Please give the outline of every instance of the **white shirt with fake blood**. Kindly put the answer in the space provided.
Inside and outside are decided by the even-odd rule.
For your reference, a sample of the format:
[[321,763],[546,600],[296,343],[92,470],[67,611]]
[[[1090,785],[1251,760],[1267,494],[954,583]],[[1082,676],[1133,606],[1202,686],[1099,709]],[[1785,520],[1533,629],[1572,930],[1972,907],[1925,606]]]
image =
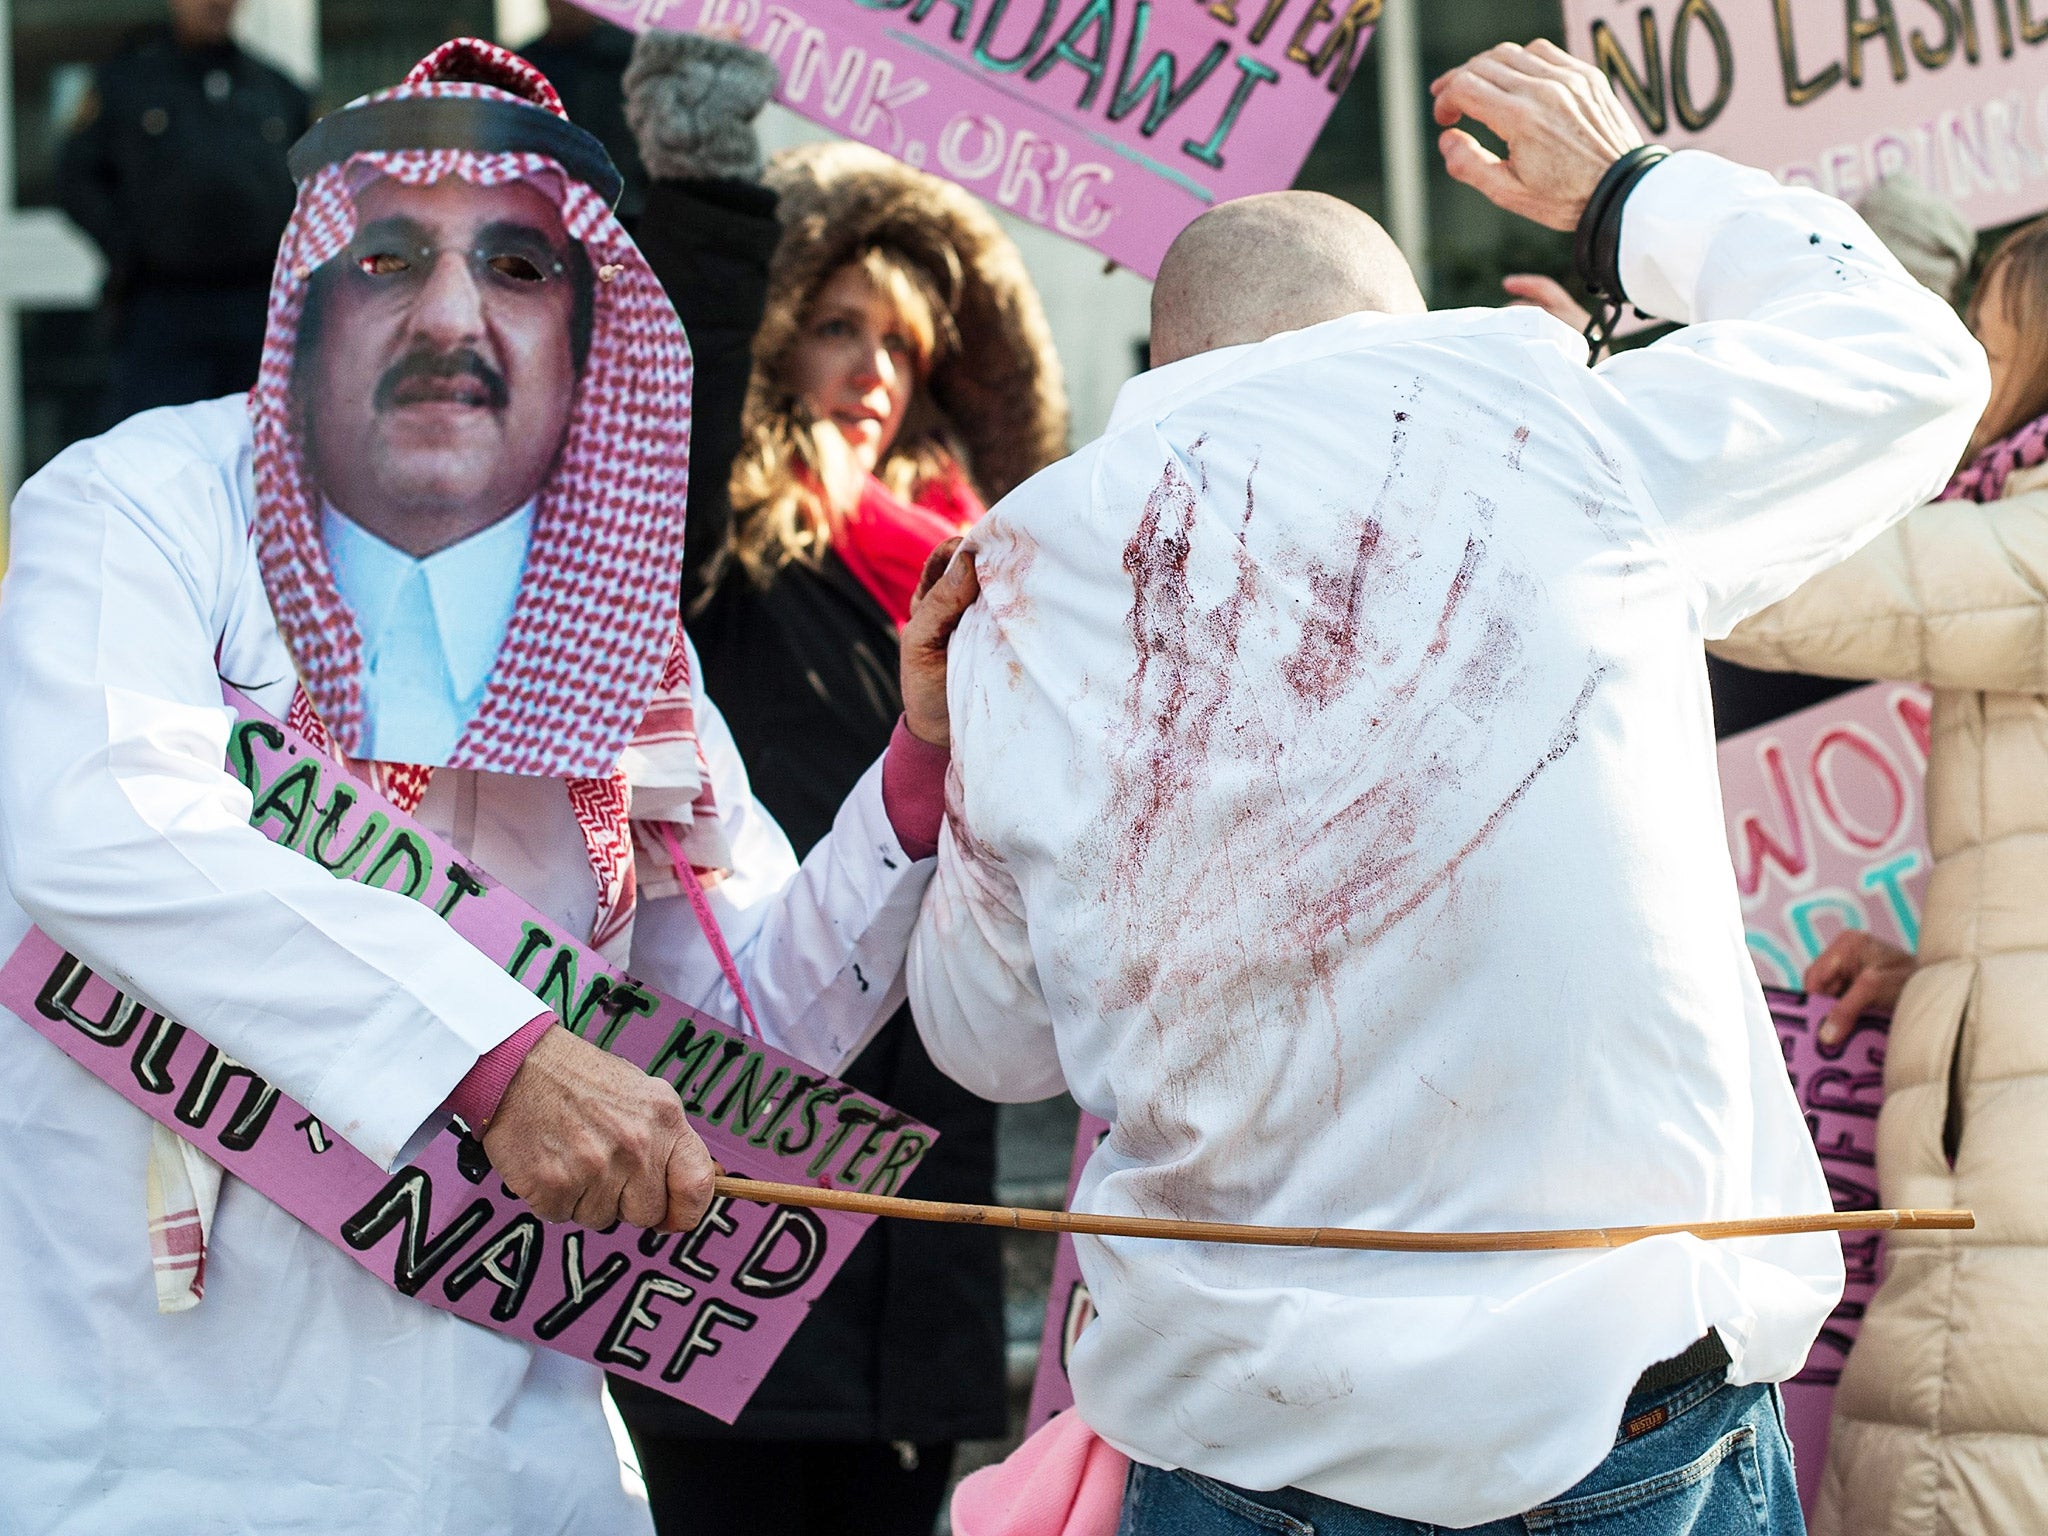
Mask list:
[[[249,414],[237,397],[145,413],[60,455],[17,494],[0,629],[0,954],[11,954],[33,920],[93,966],[272,1081],[380,1166],[394,1167],[480,1056],[535,1016],[537,999],[421,903],[331,875],[249,827],[251,796],[222,766],[232,717],[220,701],[222,676],[281,717],[296,685],[248,536],[254,494]],[[227,1180],[212,1229],[203,1304],[160,1316],[143,1224],[151,1120],[16,1018],[0,1010],[0,1531],[81,1533],[175,1531],[644,1536],[647,1505],[623,1492],[595,1365],[485,1329],[397,1292],[243,1181]],[[901,1002],[903,953],[930,866],[901,850],[872,767],[803,864],[751,793],[733,737],[700,686],[691,704],[734,868],[708,895],[771,1043],[836,1071]],[[562,781],[447,770],[435,774],[417,818],[570,931],[588,931],[596,900],[586,853]],[[738,1008],[685,900],[645,900],[636,914],[632,974],[715,1017]]]
[[[1125,386],[1105,438],[1013,492],[977,533],[984,598],[953,639],[950,821],[911,955],[911,997],[933,1058],[975,1092],[1031,1100],[1066,1086],[1113,1127],[1080,1180],[1078,1209],[1157,1218],[1429,1231],[1583,1227],[1824,1211],[1830,1200],[1750,964],[1722,830],[1702,643],[1845,554],[1942,484],[1986,396],[1983,356],[1951,312],[1904,274],[1844,204],[1695,153],[1653,170],[1628,203],[1623,270],[1635,299],[1691,328],[1588,372],[1580,338],[1534,309],[1350,318],[1164,367]],[[1744,1383],[1793,1375],[1843,1284],[1832,1236],[1710,1244],[1677,1235],[1603,1253],[1402,1256],[1084,1238],[1079,1253],[1097,1308],[1070,1367],[1082,1416],[1131,1456],[1260,1489],[1291,1485],[1390,1515],[1460,1527],[1512,1515],[1563,1492],[1603,1459],[1638,1373],[1717,1328]]]

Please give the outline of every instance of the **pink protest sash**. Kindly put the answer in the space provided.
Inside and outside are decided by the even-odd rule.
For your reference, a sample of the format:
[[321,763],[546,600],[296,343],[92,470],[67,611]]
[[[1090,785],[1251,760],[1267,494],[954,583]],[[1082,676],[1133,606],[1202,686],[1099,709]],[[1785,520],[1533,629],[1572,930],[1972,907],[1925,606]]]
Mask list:
[[[478,1142],[449,1128],[412,1165],[388,1176],[295,1103],[185,1027],[124,994],[35,929],[0,969],[0,1003],[111,1087],[403,1293],[495,1330],[590,1361],[732,1422],[872,1218],[719,1198],[698,1230],[680,1236],[542,1222],[492,1174]],[[240,718],[230,736],[229,767],[254,795],[253,824],[342,877],[395,889],[432,906],[467,940],[504,967],[579,1035],[674,1083],[714,1159],[739,1176],[895,1193],[937,1134],[788,1055],[631,980],[246,698],[228,691]],[[737,969],[718,955],[737,991]]]

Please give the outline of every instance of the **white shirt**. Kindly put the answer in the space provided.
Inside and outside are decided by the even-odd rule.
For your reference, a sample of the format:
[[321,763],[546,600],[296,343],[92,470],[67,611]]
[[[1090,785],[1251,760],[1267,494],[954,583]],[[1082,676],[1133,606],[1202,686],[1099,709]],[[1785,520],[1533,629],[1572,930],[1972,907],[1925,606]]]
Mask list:
[[[1696,153],[1651,172],[1628,204],[1623,272],[1637,301],[1692,328],[1588,372],[1580,339],[1535,309],[1352,317],[1165,367],[1126,385],[1104,438],[1019,488],[980,527],[982,600],[952,640],[953,806],[911,955],[911,1000],[934,1060],[970,1089],[1000,1100],[1034,1100],[1062,1086],[1114,1126],[1079,1181],[1077,1209],[1154,1217],[1423,1230],[1556,1228],[1825,1211],[1830,1201],[1748,958],[1722,832],[1702,643],[1866,539],[1942,483],[1987,394],[1983,355],[1950,311],[1906,276],[1842,203]],[[1676,1235],[1605,1253],[1381,1255],[1082,1238],[1079,1257],[1098,1310],[1070,1362],[1079,1411],[1127,1454],[1259,1489],[1290,1485],[1385,1514],[1457,1528],[1514,1515],[1564,1491],[1604,1459],[1638,1373],[1717,1328],[1744,1383],[1793,1375],[1843,1284],[1831,1236],[1711,1244]]]
[[[332,876],[248,827],[250,796],[221,766],[231,718],[219,700],[222,675],[282,716],[296,681],[253,558],[250,430],[240,397],[150,412],[62,453],[13,502],[13,556],[0,606],[0,953],[10,953],[33,920],[104,973],[273,1082],[386,1168],[479,1057],[539,1011],[535,998],[420,904]],[[622,1494],[595,1367],[481,1328],[398,1294],[244,1183],[227,1181],[211,1236],[205,1301],[187,1312],[159,1316],[142,1220],[150,1121],[19,1021],[0,1011],[0,1384],[0,1524],[7,1532],[438,1533],[645,1533],[646,1507]],[[911,863],[893,836],[873,768],[802,866],[758,803],[719,712],[699,690],[694,713],[736,870],[709,894],[771,1042],[836,1071],[901,1003],[904,948],[931,862]],[[443,770],[418,816],[564,926],[587,930],[596,894],[561,782]],[[738,1010],[684,900],[641,904],[631,971],[680,1000],[730,1019]]]
[[363,699],[366,729],[365,755],[374,760],[444,765],[482,699],[518,599],[533,528],[534,502],[529,502],[479,532],[421,559],[393,547],[323,501],[322,538],[339,593],[354,615],[364,648]]

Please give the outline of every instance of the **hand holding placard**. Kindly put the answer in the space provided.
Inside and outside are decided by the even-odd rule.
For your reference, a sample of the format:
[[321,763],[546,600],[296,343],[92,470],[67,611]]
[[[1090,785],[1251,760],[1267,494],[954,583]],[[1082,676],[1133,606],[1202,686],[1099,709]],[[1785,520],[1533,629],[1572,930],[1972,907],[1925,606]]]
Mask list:
[[1839,932],[1807,969],[1802,982],[1807,993],[1839,999],[1817,1033],[1821,1046],[1838,1050],[1848,1038],[1860,1018],[1867,1013],[1891,1014],[1916,967],[1915,956],[1866,932],[1851,929]]

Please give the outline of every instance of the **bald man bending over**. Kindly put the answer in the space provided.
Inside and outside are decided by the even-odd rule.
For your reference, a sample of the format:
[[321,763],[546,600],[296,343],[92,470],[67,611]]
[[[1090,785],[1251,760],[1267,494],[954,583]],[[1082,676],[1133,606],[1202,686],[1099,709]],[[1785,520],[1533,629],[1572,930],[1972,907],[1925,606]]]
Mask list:
[[[1310,193],[1256,197],[1206,213],[1173,246],[1154,289],[1153,370],[1124,387],[1105,437],[1012,493],[976,534],[983,598],[952,640],[950,815],[911,958],[911,999],[934,1060],[971,1089],[1001,1101],[1071,1092],[1113,1125],[1078,1186],[1080,1210],[1239,1223],[1476,1231],[1676,1222],[1827,1210],[1830,1200],[1746,951],[1721,824],[1702,643],[1849,552],[1941,483],[1987,392],[1980,349],[1840,203],[1696,152],[1654,163],[1613,214],[1599,184],[1645,163],[1601,76],[1546,45],[1490,52],[1437,83],[1452,173],[1555,229],[1590,221],[1633,302],[1691,327],[1589,372],[1582,340],[1536,309],[1428,313],[1394,248],[1364,214]],[[1714,1244],[1676,1235],[1600,1253],[1369,1254],[1084,1238],[1080,1260],[1098,1310],[1070,1359],[1079,1413],[1136,1462],[1123,1516],[1130,1536],[1255,1532],[1795,1532],[1802,1528],[1772,1384],[1796,1372],[1843,1285],[1838,1242],[1824,1235]],[[1451,127],[1465,113],[1503,136],[1505,161]]]

